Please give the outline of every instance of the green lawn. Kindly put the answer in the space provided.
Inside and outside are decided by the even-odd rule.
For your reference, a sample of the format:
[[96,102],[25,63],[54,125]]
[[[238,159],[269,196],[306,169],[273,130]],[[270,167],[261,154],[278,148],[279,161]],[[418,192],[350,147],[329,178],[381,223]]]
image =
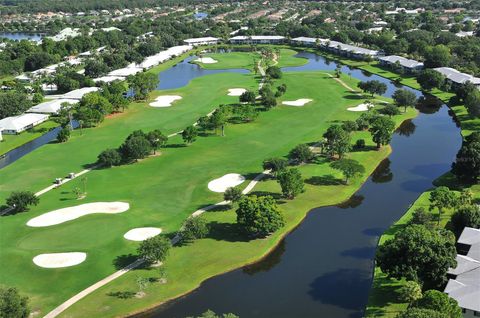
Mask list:
[[16,148],[24,144],[41,136],[49,131],[54,128],[58,126],[58,124],[52,121],[47,121],[29,130],[23,132],[17,135],[3,135],[3,140],[0,144],[0,155],[4,154],[11,150]]
[[[311,208],[338,203],[347,199],[358,189],[368,174],[372,172],[379,162],[389,154],[390,148],[386,147],[379,151],[375,151],[368,132],[357,132],[352,139],[365,138],[368,142],[368,150],[361,152],[354,152],[349,156],[363,162],[367,171],[366,175],[347,186],[340,184],[332,186],[307,184],[305,192],[296,199],[280,204],[287,220],[287,226],[267,239],[246,242],[235,228],[235,214],[232,210],[221,212],[209,212],[204,216],[214,225],[215,233],[209,238],[200,240],[191,245],[174,248],[166,263],[169,284],[153,284],[148,288],[146,297],[139,299],[119,299],[108,294],[124,291],[136,291],[135,280],[136,276],[153,277],[157,275],[154,270],[135,270],[82,300],[62,315],[68,317],[93,316],[112,317],[139,310],[149,307],[192,290],[207,278],[254,261],[264,255],[275,246],[282,237],[297,225]],[[227,172],[243,172],[253,176],[261,171],[261,160],[274,155],[286,155],[293,146],[301,142],[316,142],[332,121],[354,119],[359,113],[347,112],[346,108],[357,103],[345,89],[332,79],[317,73],[289,73],[284,76],[284,81],[290,89],[282,99],[288,100],[311,96],[315,101],[304,107],[279,107],[269,112],[262,114],[256,122],[251,124],[227,127],[227,136],[223,138],[217,137],[202,138],[190,147],[193,156],[189,156],[190,163],[194,158],[194,154],[202,155],[201,151],[205,148],[210,154],[214,145],[224,150],[215,154],[225,159],[226,153],[234,152],[235,162]],[[341,176],[332,170],[324,159],[315,164],[305,165],[300,167],[305,179],[322,176],[332,176],[338,180]],[[275,181],[267,180],[257,185],[253,192],[269,193],[278,196],[281,190]],[[396,118],[398,124],[405,119],[415,116],[416,112],[412,108],[408,113]],[[215,199],[210,202],[220,201],[222,196],[214,195]],[[203,168],[210,170],[213,162]],[[204,192],[202,197],[209,197],[208,193]],[[223,159],[223,165],[230,162]],[[203,190],[208,179],[203,182]],[[280,130],[273,127],[285,127]],[[325,89],[318,90],[319,85]]]
[[[217,63],[209,64],[201,63],[193,61],[195,63],[206,69],[220,69],[241,68],[245,68],[250,70],[254,70],[254,60],[258,62],[260,56],[258,53],[248,52],[233,52],[229,53],[208,53],[203,55],[203,57],[210,57],[218,62]],[[297,52],[291,49],[281,48],[280,51],[280,56],[278,60],[278,66],[281,67],[300,66],[305,64],[309,61],[306,59],[293,57]]]

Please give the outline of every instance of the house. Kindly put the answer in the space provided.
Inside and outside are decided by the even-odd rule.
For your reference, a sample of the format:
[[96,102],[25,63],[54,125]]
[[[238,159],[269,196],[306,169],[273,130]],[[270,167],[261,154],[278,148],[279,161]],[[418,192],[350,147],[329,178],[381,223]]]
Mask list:
[[303,46],[315,46],[318,44],[323,44],[327,42],[327,40],[318,38],[302,37],[298,37],[290,40],[291,43],[296,45]]
[[66,103],[70,105],[76,104],[79,101],[72,99],[54,99],[56,100],[47,101],[36,105],[27,110],[27,113],[53,114],[58,114],[62,106],[62,104]]
[[199,38],[195,38],[185,39],[183,42],[188,45],[196,46],[203,45],[213,45],[218,44],[220,40],[219,38],[211,37],[203,37]]
[[434,68],[434,70],[440,73],[445,76],[447,81],[452,87],[452,88],[456,88],[468,82],[470,82],[480,89],[480,78],[475,77],[469,74],[464,73],[460,72],[455,69],[447,67],[440,67],[438,68]]
[[58,99],[70,99],[79,100],[85,95],[89,93],[95,92],[99,90],[101,88],[95,87],[86,87],[78,89],[66,93],[62,95],[57,95]]
[[281,43],[285,42],[285,37],[281,36],[236,36],[229,39],[230,43],[235,44],[281,44]]
[[322,46],[327,50],[337,54],[352,58],[361,59],[374,58],[379,55],[379,51],[367,49],[360,47],[339,42],[335,41],[328,41]]
[[29,113],[30,114],[23,114],[18,116],[8,117],[0,120],[0,128],[3,134],[18,134],[24,131],[32,128],[48,120],[49,116],[50,115]]
[[466,255],[458,254],[456,258],[457,262],[457,267],[449,269],[448,274],[450,278],[445,288],[444,292],[457,301],[462,310],[463,316],[466,318],[480,317],[480,229],[465,227],[458,240],[457,244],[460,251]]
[[380,65],[391,67],[400,67],[404,72],[409,73],[416,73],[421,70],[423,69],[423,63],[415,60],[405,58],[400,56],[392,55],[390,56],[380,57],[379,60]]
[[134,63],[131,64],[127,66],[127,67],[115,70],[108,73],[108,76],[124,77],[128,77],[128,76],[137,74],[138,73],[143,71],[143,68],[138,66]]

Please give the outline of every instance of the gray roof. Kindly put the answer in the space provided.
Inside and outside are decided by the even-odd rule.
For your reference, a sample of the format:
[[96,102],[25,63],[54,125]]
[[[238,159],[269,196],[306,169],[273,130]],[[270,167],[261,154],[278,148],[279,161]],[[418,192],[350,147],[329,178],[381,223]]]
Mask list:
[[480,311],[480,259],[476,258],[480,255],[479,250],[480,252],[480,230],[467,227],[463,230],[458,242],[462,244],[472,245],[467,256],[461,255],[456,256],[457,264],[456,268],[449,269],[449,274],[457,276],[454,279],[450,279],[448,282],[444,292],[457,301],[460,307],[463,308],[475,311]]
[[255,40],[281,40],[286,38],[282,36],[266,35],[268,36],[261,35],[257,35],[259,36],[236,36],[229,39],[232,40],[250,40],[248,39]]
[[441,67],[433,69],[442,74],[448,79],[456,83],[460,84],[464,84],[468,82],[470,82],[476,85],[480,85],[480,78],[475,77],[469,74],[463,73],[456,70],[452,68],[446,67]]
[[381,57],[378,59],[389,63],[394,64],[398,62],[402,66],[408,68],[412,68],[423,67],[424,64],[415,60],[405,58],[400,56],[393,55],[389,56]]
[[480,243],[480,229],[477,229],[469,227],[465,227],[460,236],[458,240],[458,243],[462,244],[471,245],[478,243]]
[[327,45],[331,48],[336,48],[341,50],[342,51],[351,52],[357,54],[376,56],[378,53],[378,51],[364,48],[335,41],[330,41]]

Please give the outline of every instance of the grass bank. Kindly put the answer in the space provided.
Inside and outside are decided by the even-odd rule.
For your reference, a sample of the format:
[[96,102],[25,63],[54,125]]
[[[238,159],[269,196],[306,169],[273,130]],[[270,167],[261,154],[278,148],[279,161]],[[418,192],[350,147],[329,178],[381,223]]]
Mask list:
[[58,124],[53,121],[49,120],[49,121],[43,123],[33,128],[23,132],[17,135],[3,135],[3,140],[0,144],[0,155],[4,154],[12,150],[21,146],[26,143],[31,141],[43,135],[52,129],[58,127]]

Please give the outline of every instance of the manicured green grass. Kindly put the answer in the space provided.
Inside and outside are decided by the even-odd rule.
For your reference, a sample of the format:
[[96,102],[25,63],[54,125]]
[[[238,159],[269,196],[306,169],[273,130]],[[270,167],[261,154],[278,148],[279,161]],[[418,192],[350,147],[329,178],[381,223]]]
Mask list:
[[23,132],[17,135],[3,135],[3,140],[0,144],[0,155],[4,154],[11,150],[16,148],[24,144],[41,136],[49,131],[54,128],[58,126],[58,124],[52,121],[47,121],[29,130]]
[[[250,70],[254,70],[254,60],[258,62],[260,55],[254,52],[232,52],[230,53],[209,53],[204,55],[203,57],[210,57],[217,61],[217,63],[209,64],[194,62],[206,69],[222,69],[241,68],[245,68]],[[305,64],[309,61],[306,59],[294,57],[297,52],[290,49],[281,48],[277,66],[282,67],[300,66]]]
[[205,115],[222,103],[229,103],[237,101],[237,97],[227,96],[229,88],[236,87],[254,88],[258,86],[253,76],[234,73],[224,73],[198,78],[191,82],[195,84],[173,91],[157,91],[152,94],[152,99],[161,94],[177,94],[183,96],[182,100],[175,102],[171,108],[157,108],[151,107],[146,103],[132,103],[126,112],[114,115],[107,119],[97,127],[83,130],[83,134],[78,130],[73,131],[71,139],[67,142],[61,144],[53,143],[43,146],[12,164],[0,170],[0,179],[10,181],[0,184],[0,202],[14,189],[37,191],[51,184],[55,177],[64,177],[70,172],[80,172],[85,165],[94,163],[98,154],[107,148],[118,147],[128,134],[137,129],[151,130],[159,128],[166,134],[176,132],[195,122],[198,118]]
[[[329,167],[329,163],[321,158],[317,163],[300,166],[304,179],[315,180],[319,177],[333,178],[338,184],[334,185],[316,184],[312,182],[306,185],[306,191],[293,201],[281,201],[280,207],[287,221],[287,226],[266,239],[246,241],[237,229],[234,210],[209,212],[204,215],[215,230],[211,237],[197,241],[193,244],[174,248],[165,265],[167,271],[168,283],[164,285],[156,283],[151,284],[146,291],[147,295],[143,298],[121,299],[109,295],[116,292],[137,291],[135,280],[137,276],[150,277],[158,276],[155,270],[135,270],[88,296],[65,312],[64,317],[79,317],[83,315],[108,317],[112,317],[144,309],[178,296],[195,288],[207,278],[257,260],[275,246],[283,236],[295,227],[311,208],[338,203],[348,199],[360,186],[367,176],[390,152],[390,147],[384,147],[379,151],[375,150],[368,132],[357,132],[352,139],[364,138],[368,141],[366,151],[353,152],[349,156],[360,161],[365,165],[367,172],[363,178],[359,178],[348,185],[343,185],[340,181],[340,175]],[[239,168],[249,163],[250,169],[242,170],[253,176],[260,172],[262,159],[272,156],[285,156],[293,146],[302,142],[316,142],[332,121],[354,119],[360,115],[345,109],[358,102],[350,100],[351,94],[331,78],[317,73],[287,73],[283,79],[289,88],[286,95],[281,99],[290,100],[305,97],[314,98],[313,102],[303,107],[291,107],[281,106],[261,115],[254,124],[227,127],[227,136],[223,138],[215,137],[202,138],[190,147],[196,154],[205,143],[213,142],[226,152],[235,151],[228,145],[232,145],[238,152],[236,163],[227,172],[242,172]],[[266,180],[259,183],[252,193],[269,193],[278,197],[281,190],[275,180]],[[405,119],[415,116],[416,110],[410,109],[407,113],[395,118],[398,124]],[[221,201],[221,196],[217,196],[217,201]],[[217,156],[226,156],[215,152]]]

